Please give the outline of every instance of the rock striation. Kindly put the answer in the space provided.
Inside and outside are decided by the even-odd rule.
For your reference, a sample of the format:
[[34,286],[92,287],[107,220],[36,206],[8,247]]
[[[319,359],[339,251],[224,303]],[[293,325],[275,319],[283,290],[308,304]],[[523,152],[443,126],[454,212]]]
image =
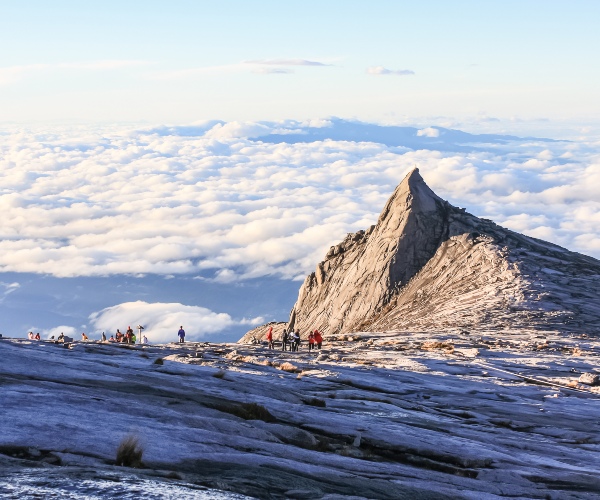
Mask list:
[[438,197],[426,184],[415,167],[398,186],[386,204],[376,224],[365,230],[349,235],[340,243],[331,247],[323,261],[317,264],[315,271],[306,277],[290,315],[289,325],[300,330],[304,337],[315,328],[329,334],[363,331],[477,329],[481,330],[528,329],[600,334],[600,261],[544,241],[508,230],[489,220],[476,217]]

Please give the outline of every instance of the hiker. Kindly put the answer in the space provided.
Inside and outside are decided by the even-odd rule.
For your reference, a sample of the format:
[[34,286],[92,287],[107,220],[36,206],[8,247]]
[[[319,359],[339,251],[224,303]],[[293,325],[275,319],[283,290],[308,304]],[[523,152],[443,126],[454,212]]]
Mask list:
[[144,336],[143,334],[142,339],[142,344],[148,344],[148,340],[145,334]]
[[134,342],[132,342],[133,336],[133,331],[131,328],[131,326],[128,326],[128,328],[126,331],[126,342],[130,344]]
[[123,334],[118,328],[115,335],[115,337],[117,342],[122,342],[124,334],[123,336]]
[[33,332],[30,331],[28,334],[28,338],[29,340],[33,340],[34,339],[34,335]]
[[309,333],[308,342],[308,348],[309,352],[315,348],[315,342],[314,333],[312,332]]
[[185,341],[185,332],[182,325],[180,328],[178,332],[179,339],[179,343],[184,343]]
[[294,341],[295,351],[298,351],[301,340],[299,329],[296,329],[294,333]]
[[65,333],[61,332],[57,339],[57,342],[64,342],[64,334]]
[[287,345],[287,330],[284,328],[282,332],[282,338],[281,336],[282,344],[282,351],[286,351]]
[[274,348],[273,341],[273,335],[272,330],[273,332],[273,327],[271,326],[268,331],[266,337],[266,338],[268,342],[268,349],[272,349]]
[[101,342],[106,342],[106,336],[104,332],[102,332],[101,337]]
[[321,334],[318,330],[315,330],[314,332],[314,336],[315,342],[317,346],[317,349],[321,350],[323,340]]
[[111,335],[108,341],[111,342],[115,342],[115,339],[113,335]]
[[41,337],[39,332],[37,332],[34,338],[36,340],[41,340]]
[[80,340],[85,341],[89,340],[88,339],[87,335],[83,332],[82,333],[82,339]]

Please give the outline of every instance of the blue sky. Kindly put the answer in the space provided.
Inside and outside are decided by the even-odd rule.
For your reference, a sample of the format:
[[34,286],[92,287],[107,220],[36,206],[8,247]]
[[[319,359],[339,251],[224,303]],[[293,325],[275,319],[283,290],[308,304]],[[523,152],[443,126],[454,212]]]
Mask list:
[[0,121],[138,121],[181,123],[207,119],[244,120],[301,119],[337,116],[375,121],[395,122],[426,117],[478,117],[595,121],[600,117],[600,68],[595,62],[600,41],[600,3],[595,1],[431,1],[427,2],[385,1],[162,1],[26,1],[0,1]]

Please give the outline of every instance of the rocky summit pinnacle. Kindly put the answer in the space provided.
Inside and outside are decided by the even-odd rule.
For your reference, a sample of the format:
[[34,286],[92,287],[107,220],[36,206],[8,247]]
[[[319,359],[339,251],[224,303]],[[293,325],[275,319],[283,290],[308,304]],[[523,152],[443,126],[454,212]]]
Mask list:
[[323,261],[317,264],[315,271],[306,277],[290,315],[288,326],[299,329],[304,337],[315,328],[329,334],[357,331],[477,329],[492,330],[519,328],[585,332],[600,335],[600,261],[503,228],[488,220],[478,218],[438,197],[428,186],[415,167],[400,183],[386,204],[376,224],[365,230],[349,235],[340,243],[330,248]]

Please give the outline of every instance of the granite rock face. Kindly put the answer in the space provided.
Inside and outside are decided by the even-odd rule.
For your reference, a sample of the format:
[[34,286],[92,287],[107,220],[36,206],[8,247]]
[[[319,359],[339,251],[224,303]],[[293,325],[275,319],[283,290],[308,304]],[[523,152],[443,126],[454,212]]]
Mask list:
[[600,334],[600,261],[565,249],[553,244],[508,230],[488,220],[478,218],[438,197],[425,183],[418,170],[414,169],[399,185],[384,207],[376,225],[348,236],[340,243],[331,247],[325,258],[305,280],[290,316],[289,325],[300,330],[304,338],[315,327],[327,334],[360,331],[478,329],[491,330],[519,328],[554,330]]

